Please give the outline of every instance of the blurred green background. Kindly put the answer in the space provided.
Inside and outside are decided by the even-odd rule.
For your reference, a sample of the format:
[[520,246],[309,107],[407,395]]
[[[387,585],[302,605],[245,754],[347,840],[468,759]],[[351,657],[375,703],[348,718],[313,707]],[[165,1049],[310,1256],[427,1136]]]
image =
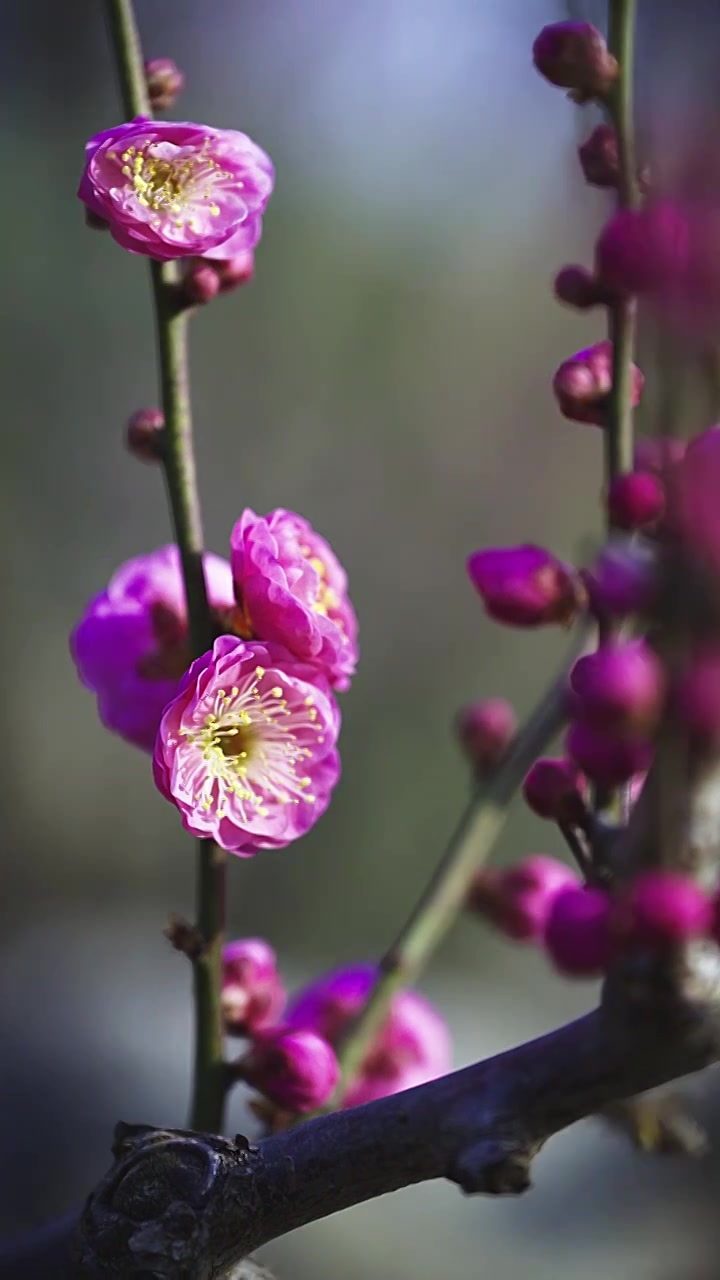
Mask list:
[[[208,546],[222,555],[241,508],[293,507],[328,538],[347,567],[361,626],[362,666],[343,704],[343,779],[327,816],[296,848],[231,864],[230,933],[270,938],[291,986],[333,965],[377,955],[387,944],[440,854],[469,788],[450,725],[458,706],[478,694],[508,695],[522,715],[540,693],[568,645],[563,634],[511,633],[489,623],[465,577],[465,555],[479,545],[538,540],[571,559],[600,534],[601,433],[559,419],[549,388],[558,361],[602,335],[602,316],[577,316],[554,303],[549,282],[560,263],[588,260],[606,199],[582,186],[573,149],[596,121],[541,81],[529,63],[535,32],[567,9],[541,0],[304,0],[137,0],[147,56],[174,56],[189,80],[175,115],[247,131],[271,153],[278,171],[253,285],[198,314],[192,332],[193,393]],[[183,1124],[189,1082],[190,972],[161,936],[169,911],[192,914],[193,853],[172,809],[153,790],[148,760],[102,730],[69,659],[66,637],[84,606],[121,561],[170,540],[161,478],[123,452],[123,424],[134,408],[157,401],[147,265],[86,228],[75,194],[85,139],[121,115],[100,3],[6,0],[0,10],[5,109],[0,120],[3,178],[1,559],[0,714],[4,747],[0,792],[4,838],[0,946],[2,1143],[0,1229],[8,1233],[78,1204],[107,1164],[115,1120]],[[594,1121],[556,1140],[537,1163],[537,1189],[519,1202],[466,1201],[449,1185],[421,1186],[276,1241],[265,1256],[287,1280],[519,1278],[616,1280],[715,1280],[717,1166],[642,1159]],[[594,988],[561,982],[539,960],[464,919],[441,951],[423,986],[449,1017],[459,1065],[541,1032],[592,1005]],[[720,36],[715,3],[642,5],[641,83],[645,104],[662,87],[665,110],[716,74]],[[501,861],[529,851],[562,852],[554,833],[518,806],[497,852]],[[242,1096],[236,1096],[229,1125],[248,1129]],[[603,5],[587,4],[582,14],[602,21]],[[712,1100],[698,1101],[716,1132]]]

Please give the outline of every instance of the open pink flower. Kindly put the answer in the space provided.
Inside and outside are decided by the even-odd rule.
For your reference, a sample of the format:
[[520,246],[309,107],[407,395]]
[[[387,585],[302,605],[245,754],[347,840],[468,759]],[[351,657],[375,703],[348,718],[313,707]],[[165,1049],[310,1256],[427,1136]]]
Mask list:
[[107,222],[116,241],[128,250],[162,260],[193,256],[205,256],[225,259],[254,248],[263,232],[261,218],[273,188],[274,172],[270,159],[246,134],[189,122],[151,120],[141,116],[95,135],[86,145],[86,165],[77,194],[90,211]]
[[318,684],[316,674],[277,645],[241,641],[231,636],[220,636],[211,650],[192,664],[174,700],[165,708],[155,746],[154,773],[157,788],[179,809],[185,828],[197,836],[215,839],[223,849],[248,857],[261,848],[282,848],[305,833],[325,811],[341,768],[336,743],[340,725],[340,712],[330,692]]
[[234,528],[231,537],[232,566],[237,600],[247,622],[248,634],[283,645],[296,657],[311,665],[337,689],[347,690],[357,662],[357,620],[347,594],[347,576],[327,542],[315,532],[309,522],[293,512],[278,508],[262,518],[247,508]]
[[[351,1107],[410,1088],[447,1073],[451,1066],[451,1046],[447,1028],[441,1017],[428,1002],[415,992],[402,991],[393,997],[388,1016],[344,1098],[343,1107]],[[363,1004],[377,976],[376,968],[368,963],[331,972],[305,988],[291,1001],[287,1017],[288,1025],[313,1029],[334,1045],[342,1031]]]
[[[71,636],[71,650],[81,681],[96,694],[99,714],[104,725],[141,749],[152,752],[164,707],[176,694],[190,660],[187,632],[186,604],[178,550],[173,544],[127,562],[116,571],[105,590],[92,600]],[[229,563],[214,555],[206,554],[203,560],[210,604],[223,610],[233,608],[232,574]]]

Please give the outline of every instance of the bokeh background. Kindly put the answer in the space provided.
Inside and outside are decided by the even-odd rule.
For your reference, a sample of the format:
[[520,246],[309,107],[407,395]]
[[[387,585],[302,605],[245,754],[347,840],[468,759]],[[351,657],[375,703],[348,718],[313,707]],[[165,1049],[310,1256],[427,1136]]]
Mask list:
[[[561,262],[588,260],[606,200],[581,184],[574,148],[595,122],[532,72],[529,47],[541,24],[567,15],[567,7],[540,0],[304,0],[137,0],[147,56],[172,55],[189,75],[179,115],[249,131],[273,156],[279,173],[252,286],[198,314],[192,333],[193,392],[208,545],[221,554],[241,508],[294,507],[330,539],[348,569],[361,625],[362,665],[344,704],[344,777],[327,817],[297,848],[231,865],[230,932],[271,938],[291,987],[331,966],[377,955],[387,944],[437,859],[467,793],[468,779],[450,728],[456,707],[473,695],[503,693],[525,713],[565,654],[566,636],[505,632],[489,623],[465,578],[464,557],[477,545],[533,540],[576,557],[600,534],[601,434],[560,420],[550,396],[550,374],[564,355],[602,336],[602,318],[566,312],[553,301],[549,281]],[[0,710],[3,841],[0,946],[1,1232],[30,1226],[78,1204],[107,1165],[115,1120],[183,1124],[189,1081],[189,970],[161,936],[169,911],[192,914],[193,854],[171,808],[155,794],[147,760],[103,731],[68,657],[67,636],[84,605],[122,560],[170,540],[161,479],[125,455],[122,426],[132,410],[157,399],[147,265],[86,228],[75,194],[85,138],[120,118],[101,3],[11,0],[0,9],[3,272],[0,310],[2,383]],[[298,1232],[266,1249],[266,1258],[286,1280],[430,1280],[435,1277],[555,1280],[717,1280],[719,1164],[642,1158],[594,1121],[553,1142],[537,1163],[535,1191],[517,1202],[468,1201],[442,1184],[406,1191]],[[461,920],[423,984],[452,1024],[458,1065],[503,1049],[591,1006],[595,990],[557,980],[535,956],[513,948],[472,920]],[[716,3],[643,4],[638,63],[644,119],[670,117],[688,95],[715,94],[720,32]],[[518,806],[497,851],[501,861],[531,850],[561,853],[553,834]],[[693,1102],[717,1137],[720,1123],[705,1081]],[[590,0],[574,11],[603,22],[603,5]],[[238,1094],[229,1123],[249,1127]]]

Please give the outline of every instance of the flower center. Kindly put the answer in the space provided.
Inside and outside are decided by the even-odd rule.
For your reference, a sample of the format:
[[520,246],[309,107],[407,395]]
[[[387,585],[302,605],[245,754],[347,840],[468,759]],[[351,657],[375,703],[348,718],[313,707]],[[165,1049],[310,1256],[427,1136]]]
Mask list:
[[[211,139],[206,139],[201,147],[194,150],[149,141],[138,147],[131,145],[118,156],[118,152],[109,152],[109,157],[121,164],[121,173],[128,179],[139,203],[144,207],[161,214],[177,215],[186,212],[189,205],[200,201],[205,203],[207,212],[214,218],[221,214],[220,206],[213,200],[212,191],[218,181],[232,178],[232,174],[222,168],[209,153]],[[175,225],[182,226],[182,218]],[[177,153],[168,155],[168,151]]]
[[320,743],[324,740],[316,725],[318,713],[311,695],[298,705],[290,706],[281,686],[270,683],[270,674],[262,667],[256,667],[253,678],[243,687],[235,686],[217,691],[212,709],[196,727],[182,729],[181,733],[200,753],[203,764],[203,777],[195,798],[206,811],[214,810],[219,818],[226,816],[227,804],[231,802],[242,818],[246,806],[262,816],[268,815],[268,804],[314,803],[316,798],[310,791],[311,778],[304,774],[305,761],[312,758],[312,751],[300,741],[298,731],[303,730],[305,742],[310,729]]
[[[326,565],[320,557],[313,555],[311,547],[304,544],[299,547],[300,552],[315,570],[319,578],[316,599],[313,605],[313,610],[323,616],[327,616],[338,609],[339,601],[336,592],[327,582],[328,574]],[[342,628],[342,621],[335,616],[331,620]]]

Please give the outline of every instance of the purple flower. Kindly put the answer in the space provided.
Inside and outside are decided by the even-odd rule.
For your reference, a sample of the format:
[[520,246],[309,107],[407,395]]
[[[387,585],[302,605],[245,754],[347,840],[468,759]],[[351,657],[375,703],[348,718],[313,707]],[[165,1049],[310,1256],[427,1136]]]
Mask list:
[[347,690],[357,662],[357,620],[348,596],[346,574],[327,542],[315,532],[309,522],[291,511],[276,509],[263,518],[248,509],[243,512],[231,535],[232,565],[237,601],[245,617],[248,634],[283,645],[297,658],[310,665],[336,689]]
[[570,623],[583,602],[583,587],[574,570],[540,547],[527,544],[511,548],[492,548],[474,552],[467,561],[468,572],[473,584],[482,597],[488,614],[497,621],[520,627],[532,627],[550,623]]
[[[412,991],[401,991],[393,997],[388,1016],[343,1100],[344,1107],[350,1107],[404,1090],[447,1073],[451,1065],[451,1051],[449,1035],[444,1021],[426,1000]],[[301,991],[291,1000],[287,1019],[290,1026],[312,1028],[331,1043],[336,1043],[341,1032],[362,1006],[378,973],[373,965],[360,965],[327,974]]]
[[262,233],[262,216],[274,185],[273,165],[267,155],[245,134],[189,122],[161,121],[140,117],[95,135],[86,145],[86,165],[77,194],[93,214],[107,221],[114,239],[126,249],[160,260],[199,256],[227,259],[255,247]]
[[656,523],[664,513],[665,505],[665,489],[661,478],[655,473],[648,471],[637,471],[615,477],[609,488],[607,498],[608,513],[614,527],[628,531],[636,531]]
[[229,1034],[247,1036],[276,1023],[285,1008],[286,994],[277,968],[275,952],[264,940],[255,938],[232,941],[222,949],[222,988],[221,997],[224,1025]]
[[[71,636],[71,650],[81,681],[97,695],[98,711],[104,725],[141,749],[152,752],[164,707],[175,696],[190,659],[187,632],[186,604],[178,551],[175,546],[168,546],[128,561],[116,571],[106,589],[92,600]],[[203,559],[210,603],[219,609],[233,609],[231,565],[209,552]]]
[[260,1091],[277,1106],[290,1113],[304,1113],[312,1111],[321,1106],[331,1098],[339,1079],[339,1067],[334,1051],[328,1042],[312,1030],[280,1027],[258,1032],[248,1053],[235,1064],[237,1075]]
[[654,547],[636,540],[616,538],[606,546],[591,569],[583,574],[583,580],[588,592],[591,609],[600,617],[610,616],[623,617],[636,613],[646,612],[653,604],[657,596],[658,584],[657,560]]
[[231,636],[220,636],[211,650],[192,664],[175,699],[165,708],[156,741],[153,765],[156,787],[179,809],[185,829],[202,838],[214,838],[223,850],[249,857],[261,848],[283,848],[307,832],[324,813],[341,770],[336,744],[340,726],[340,712],[327,686],[321,687],[315,673],[277,645],[241,641]]

